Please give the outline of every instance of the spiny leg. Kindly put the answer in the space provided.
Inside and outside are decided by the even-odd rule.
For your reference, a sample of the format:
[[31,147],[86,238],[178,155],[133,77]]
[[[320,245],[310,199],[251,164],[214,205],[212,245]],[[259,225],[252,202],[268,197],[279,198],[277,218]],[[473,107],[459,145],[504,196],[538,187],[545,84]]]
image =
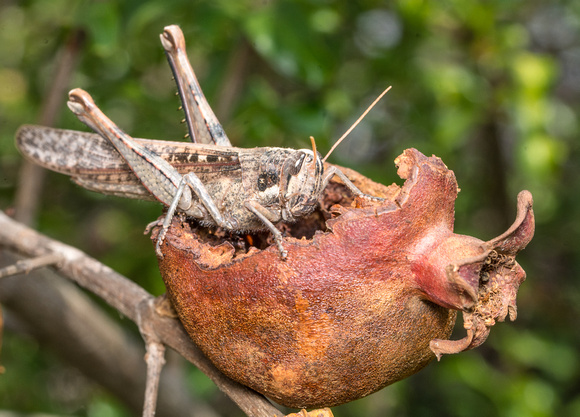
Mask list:
[[342,180],[346,187],[350,189],[354,194],[360,197],[376,201],[384,201],[384,198],[372,196],[364,193],[356,187],[344,173],[339,169],[335,167],[330,167],[326,172],[322,182],[322,190],[326,187],[334,175],[338,176]]
[[[79,119],[90,127],[104,138],[110,141],[145,187],[156,199],[168,206],[173,202],[175,193],[182,177],[178,171],[160,156],[139,144],[131,137],[124,132],[105,115],[96,105],[88,93],[80,89],[73,89],[69,94],[68,106]],[[187,209],[191,204],[191,193],[187,191],[182,194],[182,198],[179,204],[180,209]]]
[[177,85],[190,135],[192,141],[197,143],[214,144],[222,146],[232,146],[221,125],[207,102],[186,54],[185,40],[181,29],[175,25],[164,27],[164,31],[160,36],[161,42],[164,48]]

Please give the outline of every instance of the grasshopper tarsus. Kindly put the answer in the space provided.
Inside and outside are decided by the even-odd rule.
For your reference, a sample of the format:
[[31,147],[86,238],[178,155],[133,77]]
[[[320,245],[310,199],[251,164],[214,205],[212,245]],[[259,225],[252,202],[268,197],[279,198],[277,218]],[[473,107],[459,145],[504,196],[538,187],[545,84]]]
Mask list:
[[152,229],[158,226],[163,222],[158,219],[156,220],[151,222],[147,224],[145,228],[143,234],[145,235],[149,235],[147,234],[151,233]]
[[277,246],[280,254],[280,256],[282,260],[286,260],[288,255],[288,254],[287,250],[284,249],[282,245],[277,242]]
[[273,235],[274,239],[275,242],[280,255],[281,260],[286,260],[288,255],[288,251],[284,248],[283,242],[283,238],[282,234],[279,232]]
[[155,252],[157,257],[161,259],[165,258],[164,257],[164,255],[161,249],[162,242],[157,241],[156,243]]
[[382,202],[386,201],[385,200],[385,198],[380,197],[372,196],[365,194],[364,194],[360,196],[362,197],[373,201]]

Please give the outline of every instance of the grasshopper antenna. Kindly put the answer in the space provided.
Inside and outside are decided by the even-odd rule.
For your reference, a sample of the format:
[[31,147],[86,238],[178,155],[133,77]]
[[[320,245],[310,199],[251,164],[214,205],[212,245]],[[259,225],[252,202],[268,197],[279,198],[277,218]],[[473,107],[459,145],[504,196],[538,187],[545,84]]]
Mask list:
[[317,151],[314,137],[312,136],[310,136],[311,143],[312,145],[314,158],[313,161],[313,165],[316,165],[317,155]]
[[381,99],[393,86],[390,86],[384,90],[352,125],[337,141],[331,148],[323,159],[324,163],[330,155],[335,149],[350,133],[362,120],[368,113]]

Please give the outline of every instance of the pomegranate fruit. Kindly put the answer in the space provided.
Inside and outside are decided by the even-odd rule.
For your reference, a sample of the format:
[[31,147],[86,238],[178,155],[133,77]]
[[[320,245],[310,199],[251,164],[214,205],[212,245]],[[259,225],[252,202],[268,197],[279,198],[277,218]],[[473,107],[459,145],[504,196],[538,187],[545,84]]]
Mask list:
[[[519,194],[517,220],[504,234],[488,242],[453,233],[454,205],[458,190],[454,174],[437,157],[427,157],[414,149],[408,149],[395,161],[404,184],[387,186],[377,184],[352,171],[344,171],[363,192],[384,197],[383,203],[354,199],[346,187],[335,181],[327,187],[318,210],[295,224],[281,226],[287,236],[283,242],[289,255],[284,261],[266,233],[231,235],[219,230],[210,230],[176,217],[168,231],[159,265],[170,298],[188,334],[207,356],[224,374],[286,406],[301,408],[334,406],[363,397],[420,370],[435,357],[475,347],[483,343],[496,320],[516,319],[515,296],[526,274],[514,259],[517,252],[526,246],[533,236],[534,224],[531,194],[525,190]],[[463,312],[467,336],[460,341],[449,341],[458,309]]]

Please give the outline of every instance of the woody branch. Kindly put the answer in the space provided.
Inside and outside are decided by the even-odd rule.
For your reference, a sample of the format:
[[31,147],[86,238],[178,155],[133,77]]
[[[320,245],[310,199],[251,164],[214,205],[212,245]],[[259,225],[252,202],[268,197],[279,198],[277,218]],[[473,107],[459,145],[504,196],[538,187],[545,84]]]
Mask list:
[[[170,347],[196,366],[203,372],[250,417],[279,417],[284,415],[261,395],[241,385],[222,374],[201,352],[188,337],[177,319],[159,315],[155,308],[154,297],[133,282],[75,248],[49,238],[11,219],[0,211],[0,245],[3,250],[16,252],[30,259],[40,258],[45,259],[49,256],[55,261],[53,267],[62,275],[103,299],[123,315],[139,325],[141,332],[155,343],[161,343]],[[28,262],[29,267],[34,268],[34,262]],[[146,329],[142,326],[146,322]]]

